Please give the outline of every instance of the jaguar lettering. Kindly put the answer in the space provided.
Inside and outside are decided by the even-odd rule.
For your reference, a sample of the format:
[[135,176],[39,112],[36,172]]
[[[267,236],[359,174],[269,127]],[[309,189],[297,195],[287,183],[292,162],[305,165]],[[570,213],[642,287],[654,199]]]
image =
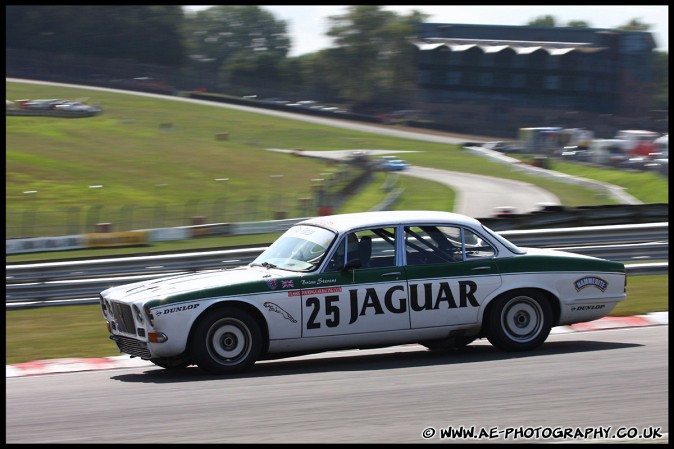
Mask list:
[[[418,311],[436,309],[440,308],[440,303],[447,302],[447,308],[468,307],[468,304],[473,307],[480,307],[474,295],[477,289],[477,284],[472,281],[459,281],[459,304],[457,305],[455,299],[448,282],[440,282],[439,284],[427,283],[423,283],[423,302],[420,302],[418,290],[419,284],[410,284],[410,294],[411,310]],[[434,285],[438,286],[437,292],[434,294],[433,290]]]
[[[384,313],[380,300],[374,288],[366,288],[365,298],[359,311],[358,302],[358,289],[349,290],[351,309],[351,318],[349,324],[353,324],[357,320],[359,316],[364,316],[369,308],[374,309],[374,314],[376,315]],[[406,297],[404,293],[404,286],[398,285],[390,288],[386,291],[384,299],[384,305],[389,312],[396,313],[402,313],[407,310]],[[403,295],[399,296],[394,299],[393,294],[398,291],[402,291]]]

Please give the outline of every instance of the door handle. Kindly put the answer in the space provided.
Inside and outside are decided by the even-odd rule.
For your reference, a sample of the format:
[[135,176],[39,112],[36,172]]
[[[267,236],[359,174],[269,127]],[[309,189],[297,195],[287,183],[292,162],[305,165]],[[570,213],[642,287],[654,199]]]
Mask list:
[[484,270],[489,270],[493,267],[489,266],[483,266],[479,267],[476,267],[472,269],[473,271]]

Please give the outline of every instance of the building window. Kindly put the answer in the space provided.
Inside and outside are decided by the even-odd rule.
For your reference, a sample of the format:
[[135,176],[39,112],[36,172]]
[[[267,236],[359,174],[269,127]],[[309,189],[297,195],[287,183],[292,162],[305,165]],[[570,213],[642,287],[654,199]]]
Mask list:
[[461,62],[461,53],[452,51],[448,53],[448,60],[449,64],[456,65],[460,64]]
[[478,85],[486,87],[487,86],[491,86],[493,83],[493,74],[491,73],[480,73],[478,76]]
[[561,85],[561,80],[560,76],[552,75],[554,76],[547,76],[546,75],[544,83],[545,82],[544,88],[547,90],[555,90],[560,89]]
[[447,84],[452,85],[459,85],[461,82],[461,72],[459,71],[452,71],[448,73],[447,74]]
[[558,56],[551,56],[547,58],[547,64],[546,68],[549,69],[559,69],[560,67],[560,62],[561,58]]
[[605,93],[610,91],[610,83],[609,81],[605,79],[600,78],[596,80],[596,89],[597,91]]
[[522,88],[526,87],[526,76],[523,74],[513,74],[511,77],[511,87],[516,88]]
[[504,71],[499,71],[496,73],[495,80],[495,84],[502,88],[505,88],[509,86],[510,78],[510,74]]
[[513,67],[525,67],[528,62],[528,56],[526,55],[516,55],[513,59]]
[[581,91],[585,91],[589,90],[589,84],[590,86],[589,78],[585,76],[580,76],[576,78],[576,89],[574,90]]

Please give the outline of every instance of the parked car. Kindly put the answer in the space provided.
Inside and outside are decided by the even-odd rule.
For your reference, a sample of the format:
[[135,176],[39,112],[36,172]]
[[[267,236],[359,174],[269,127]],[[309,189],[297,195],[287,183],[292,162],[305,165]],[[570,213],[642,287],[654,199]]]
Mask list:
[[621,130],[616,133],[615,138],[621,140],[623,143],[623,151],[630,157],[647,157],[649,153],[656,151],[656,145],[654,141],[659,137],[658,133],[652,131],[642,130]]
[[661,159],[665,158],[668,159],[668,134],[665,134],[654,141],[655,147],[655,151],[649,154],[648,156],[654,159]]
[[595,139],[590,143],[590,147],[584,155],[587,161],[597,164],[618,167],[630,157],[624,150],[624,141],[619,139]]
[[20,109],[39,110],[46,110],[53,109],[54,106],[63,102],[67,100],[57,99],[32,99],[34,100],[26,99],[16,100],[16,103]]
[[559,154],[560,159],[564,160],[575,161],[587,161],[588,157],[588,150],[583,149],[577,146],[569,146],[564,148]]
[[301,353],[418,343],[438,352],[464,346],[484,337],[496,348],[506,351],[525,351],[540,347],[548,337],[551,327],[594,320],[605,316],[626,297],[626,275],[623,263],[548,249],[520,248],[481,224],[478,220],[459,214],[428,211],[384,211],[316,217],[296,223],[247,266],[177,275],[109,288],[100,294],[100,303],[109,334],[121,352],[145,359],[163,368],[181,368],[193,364],[210,373],[225,374],[239,372],[252,366],[258,360]]
[[495,141],[491,142],[487,142],[482,145],[483,148],[495,151],[502,152],[508,148],[508,146],[505,142],[499,141]]
[[54,110],[60,111],[71,112],[80,112],[95,113],[102,112],[100,108],[90,105],[84,104],[80,102],[76,101],[68,101],[54,105]]

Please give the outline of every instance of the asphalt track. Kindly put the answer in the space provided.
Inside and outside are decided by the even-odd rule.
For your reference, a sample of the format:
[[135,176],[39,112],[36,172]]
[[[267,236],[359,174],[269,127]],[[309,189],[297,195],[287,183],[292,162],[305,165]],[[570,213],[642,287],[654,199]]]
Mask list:
[[[52,359],[42,360],[6,365],[6,377],[19,377],[49,374],[113,369],[135,367],[154,367],[152,363],[125,355],[108,357]],[[551,330],[551,335],[577,332],[659,325],[668,325],[668,312],[657,312],[646,315],[621,317],[605,317],[601,319],[589,322],[556,327]]]
[[[482,339],[459,351],[440,354],[415,345],[360,351],[338,351],[289,359],[260,362],[247,372],[236,376],[208,376],[195,367],[170,372],[147,364],[123,368],[6,378],[6,443],[344,443],[501,442],[666,442],[668,437],[668,325],[635,326],[553,333],[541,348],[527,353],[501,353]],[[448,428],[464,431],[486,429],[486,435],[467,439],[441,437]],[[564,432],[575,438],[551,438],[551,432]]]
[[[494,215],[496,207],[513,207],[515,213],[529,213],[541,209],[541,204],[560,204],[559,199],[551,193],[532,184],[520,181],[467,173],[449,171],[411,165],[405,171],[395,172],[403,175],[417,177],[437,182],[446,185],[455,191],[456,195],[455,206],[453,212],[479,218],[489,217]],[[308,157],[330,160],[343,160],[349,157],[354,150],[320,151],[303,150],[300,154],[297,150],[270,149],[274,151],[301,155]],[[404,153],[410,153],[415,151],[392,151],[377,149],[357,149],[374,158],[382,155],[395,154],[399,157],[404,158]]]

